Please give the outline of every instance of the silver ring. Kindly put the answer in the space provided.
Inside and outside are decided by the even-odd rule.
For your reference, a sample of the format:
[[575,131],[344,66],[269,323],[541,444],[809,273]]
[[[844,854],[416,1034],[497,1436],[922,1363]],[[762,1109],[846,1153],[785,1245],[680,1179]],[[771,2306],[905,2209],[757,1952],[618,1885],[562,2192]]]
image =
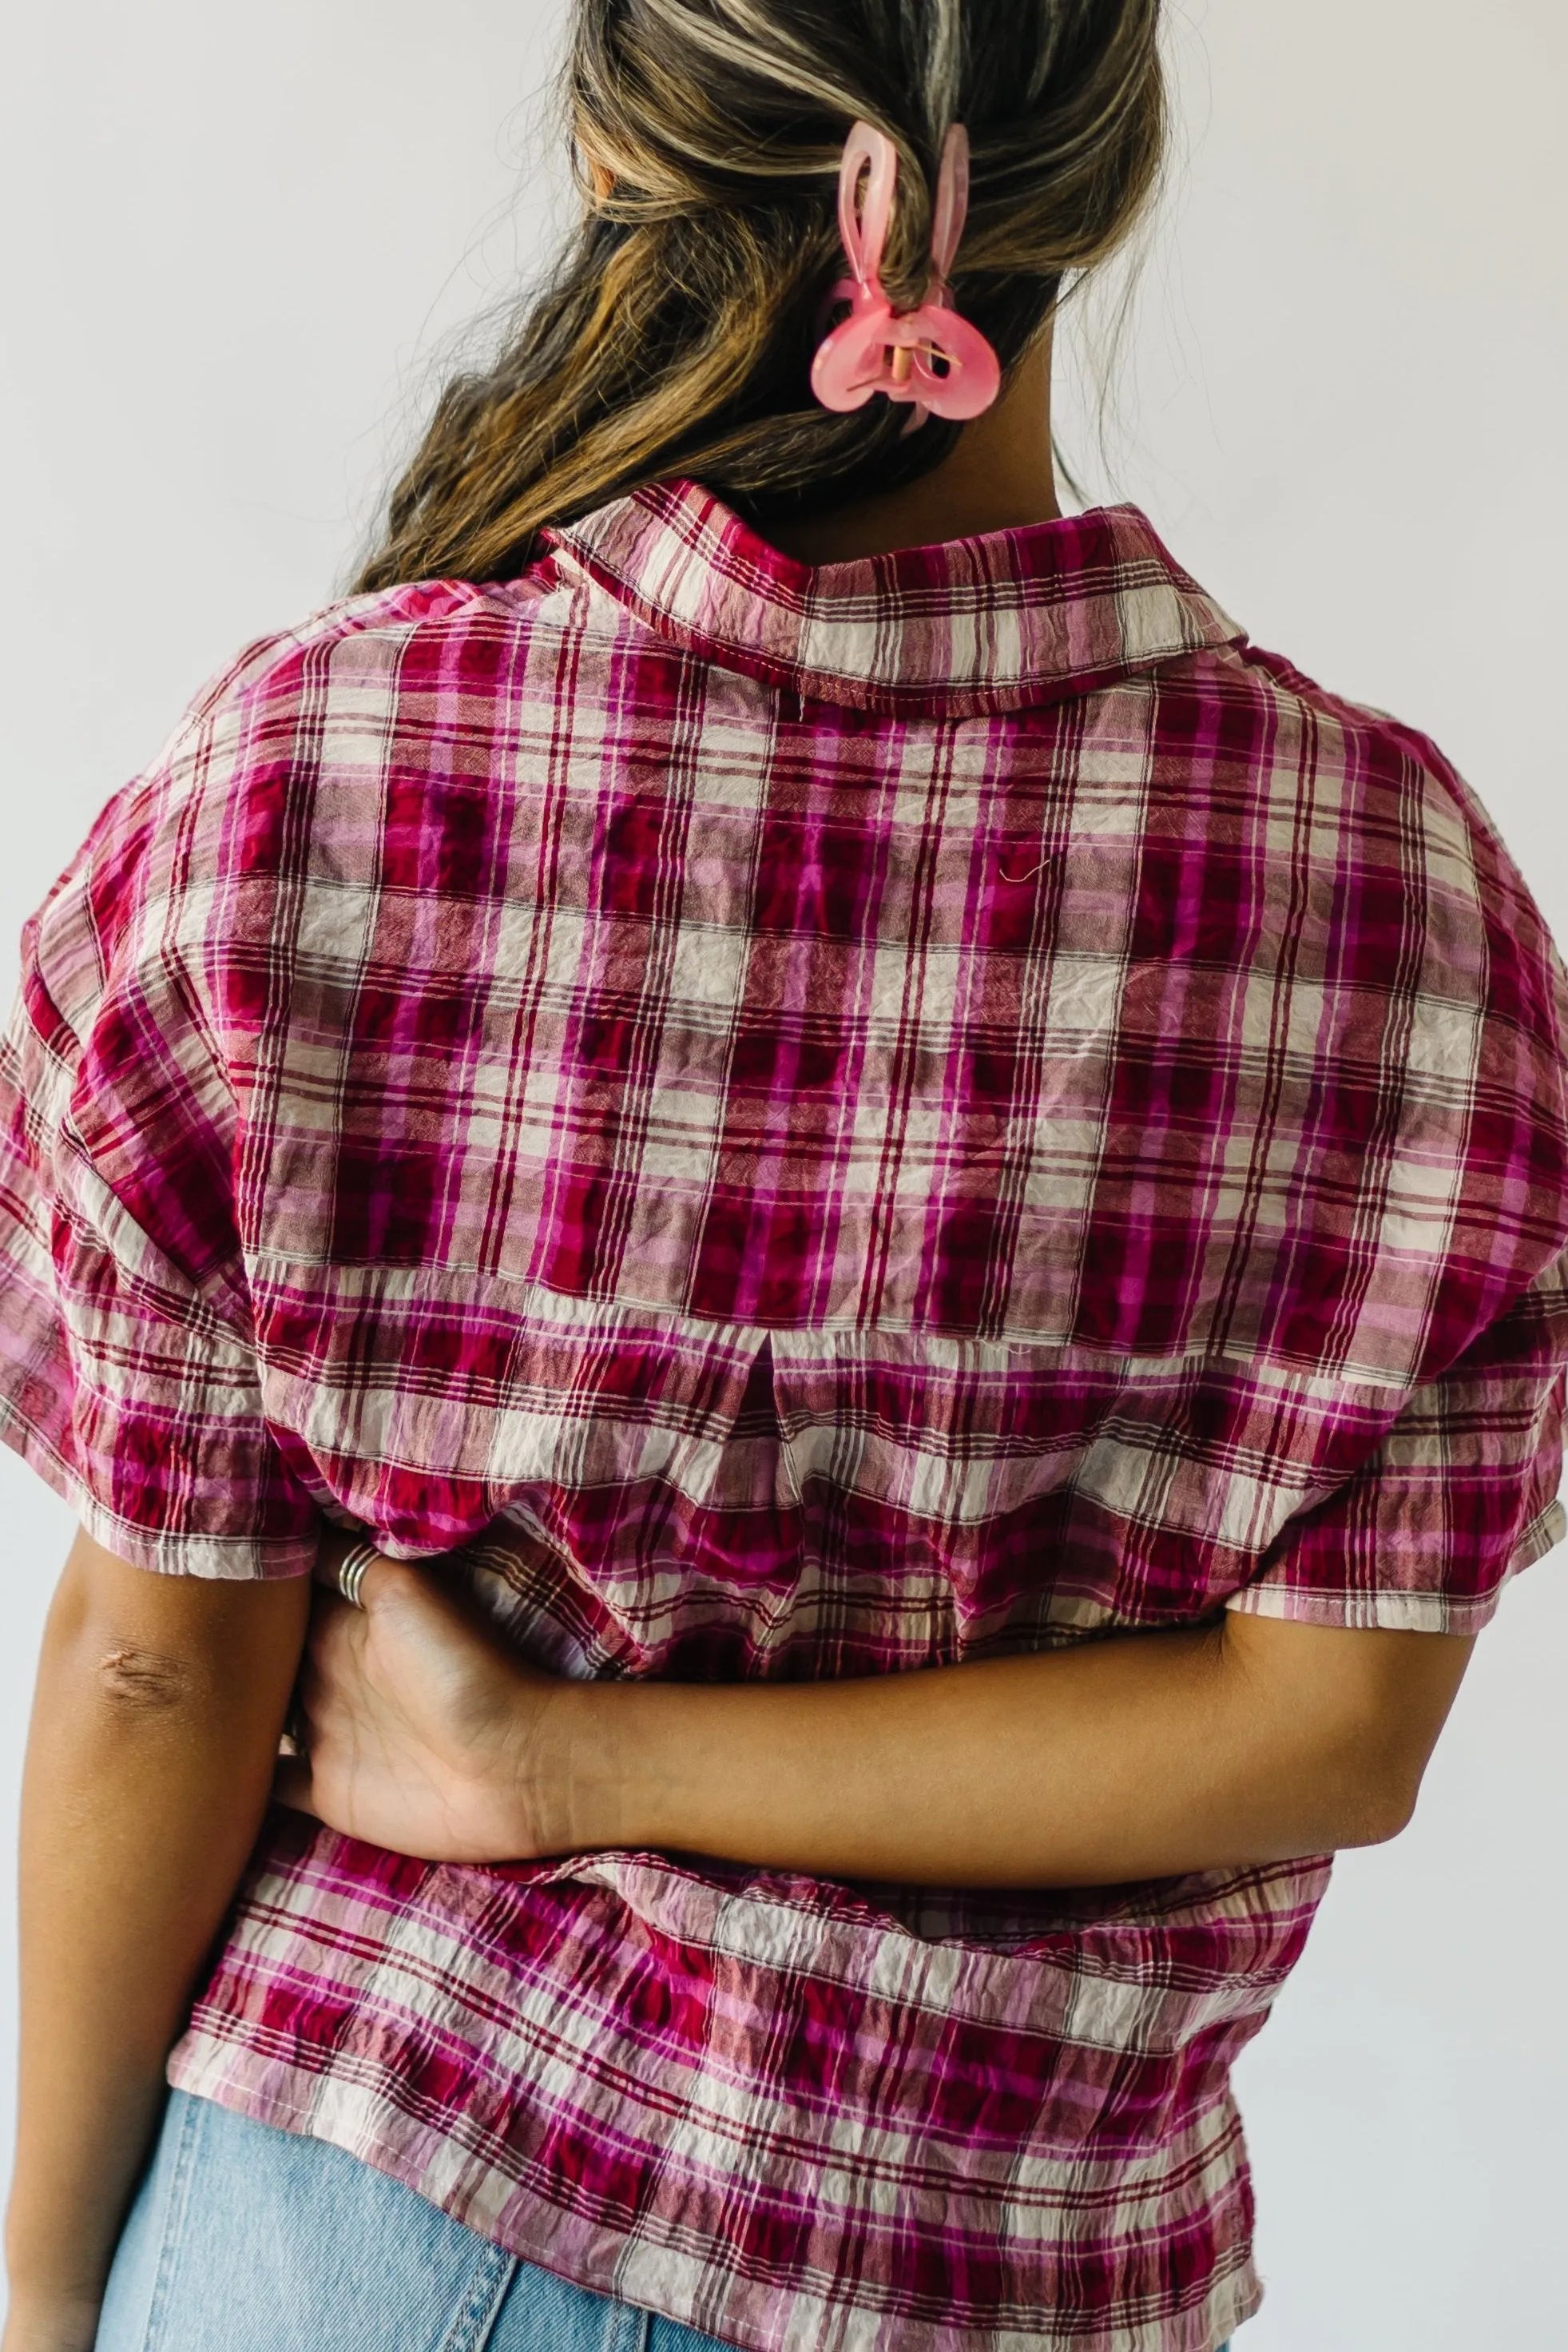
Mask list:
[[338,1567],[336,1580],[343,1598],[354,1608],[362,1609],[361,1589],[365,1574],[369,1567],[378,1556],[376,1547],[372,1543],[361,1542],[350,1549]]

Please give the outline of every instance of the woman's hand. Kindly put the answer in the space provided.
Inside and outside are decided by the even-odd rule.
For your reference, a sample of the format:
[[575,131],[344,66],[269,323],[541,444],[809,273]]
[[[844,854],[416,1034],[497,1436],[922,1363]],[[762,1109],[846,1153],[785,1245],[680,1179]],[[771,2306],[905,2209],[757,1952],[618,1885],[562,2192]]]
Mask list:
[[476,1863],[533,1858],[614,1842],[602,1743],[588,1731],[596,1690],[533,1669],[430,1570],[378,1557],[365,1572],[358,1609],[340,1597],[334,1574],[347,1544],[334,1537],[324,1547],[310,1634],[299,1684],[298,1717],[304,1753],[280,1765],[277,1792],[283,1802],[315,1815],[337,1831],[421,1859]]

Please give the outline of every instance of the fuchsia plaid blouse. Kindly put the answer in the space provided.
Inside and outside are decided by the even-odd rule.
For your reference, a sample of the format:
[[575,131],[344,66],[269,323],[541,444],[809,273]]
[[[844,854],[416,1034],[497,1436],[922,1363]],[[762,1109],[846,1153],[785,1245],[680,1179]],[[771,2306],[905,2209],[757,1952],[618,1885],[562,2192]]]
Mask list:
[[[108,1548],[151,1569],[235,1579],[305,1572],[325,1515],[412,1557],[511,1538],[517,1564],[486,1598],[532,1657],[568,1675],[804,1678],[886,1673],[1248,1610],[1339,1625],[1474,1632],[1512,1573],[1557,1542],[1568,1212],[1562,971],[1535,906],[1484,814],[1430,742],[1252,648],[1130,508],[814,572],[776,554],[698,487],[676,483],[605,507],[505,584],[428,583],[353,600],[249,651],[197,704],[152,771],[112,800],[26,935],[23,990],[3,1056],[0,1424]],[[758,2352],[1208,2352],[1257,2306],[1248,2168],[1227,2076],[1299,1955],[1328,1875],[1324,1859],[1085,1893],[972,1895],[838,1884],[640,1851],[493,1868],[427,1867],[276,1817],[171,2071],[183,2088],[351,2150],[526,2258]]]

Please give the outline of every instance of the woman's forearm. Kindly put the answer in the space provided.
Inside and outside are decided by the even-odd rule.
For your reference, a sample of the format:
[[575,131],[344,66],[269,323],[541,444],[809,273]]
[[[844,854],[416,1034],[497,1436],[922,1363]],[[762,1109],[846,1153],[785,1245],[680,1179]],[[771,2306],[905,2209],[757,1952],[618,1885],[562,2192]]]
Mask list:
[[3,2352],[57,2352],[92,2342],[95,2312],[116,2235],[161,2098],[166,2053],[181,2029],[195,1975],[238,1881],[266,1806],[279,1731],[305,1631],[308,1592],[295,1584],[203,1586],[125,1567],[82,1538],[73,1551],[48,1621],[28,1747],[22,1833],[22,2052],[16,2162],[6,2231],[11,2300]]
[[948,1885],[1085,1885],[1260,1864],[1390,1837],[1403,1826],[1470,1654],[1469,1640],[1380,1630],[1337,1630],[1232,1612],[1198,1628],[1113,1634],[1050,1653],[868,1679],[799,1684],[562,1681],[520,1658],[441,1577],[382,1559],[359,1584],[359,1608],[324,1593],[302,1685],[309,1752],[285,1772],[284,1795],[346,1833],[434,1860],[492,1862],[615,1846],[663,1848],[826,1875]]
[[614,1685],[575,1692],[576,1721],[564,1717],[580,1841],[675,1849],[837,1876],[957,1885],[1082,1885],[1257,1864],[1392,1836],[1404,1824],[1469,1648],[1419,1635],[1348,1633],[1234,1617],[1198,1630],[1123,1636],[1044,1654],[857,1682],[767,1686]]

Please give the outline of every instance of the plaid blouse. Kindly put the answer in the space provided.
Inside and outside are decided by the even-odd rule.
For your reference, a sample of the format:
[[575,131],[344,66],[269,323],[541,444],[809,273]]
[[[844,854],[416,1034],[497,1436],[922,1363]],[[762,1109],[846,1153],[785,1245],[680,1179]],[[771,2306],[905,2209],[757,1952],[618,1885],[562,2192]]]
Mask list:
[[[23,985],[0,1065],[0,1427],[113,1552],[152,1570],[233,1579],[305,1573],[324,1519],[361,1525],[401,1557],[447,1555],[533,1659],[574,1677],[805,1678],[888,1673],[1250,1611],[1332,1625],[1474,1633],[1511,1574],[1558,1541],[1568,1236],[1563,971],[1535,906],[1485,815],[1431,742],[1253,649],[1129,507],[817,571],[781,557],[697,486],[672,484],[558,530],[521,578],[419,584],[347,602],[243,655],[99,823],[26,934]],[[171,2071],[181,2087],[353,2151],[524,2258],[757,2352],[1207,2352],[1257,2308],[1249,2180],[1228,2074],[1302,1950],[1327,1859],[1086,1892],[967,1893],[841,1883],[632,1850],[495,1868],[429,1866],[276,1815]]]

